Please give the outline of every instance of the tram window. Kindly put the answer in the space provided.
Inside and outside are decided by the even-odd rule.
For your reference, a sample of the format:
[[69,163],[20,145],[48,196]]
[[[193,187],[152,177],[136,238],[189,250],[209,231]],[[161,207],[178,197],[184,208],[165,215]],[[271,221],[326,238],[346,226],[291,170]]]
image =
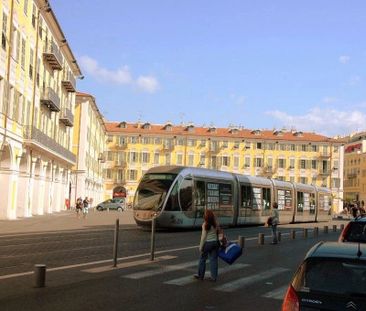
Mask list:
[[299,212],[303,212],[304,200],[304,193],[302,192],[297,192],[297,211]]
[[181,209],[184,211],[191,211],[192,209],[192,179],[184,179],[180,186],[180,193],[179,193]]
[[205,182],[203,181],[196,181],[195,184],[195,205],[198,206],[204,206],[205,204]]
[[315,195],[316,194],[312,193],[310,195],[310,214],[315,214]]
[[242,186],[241,189],[241,199],[242,201],[240,206],[242,207],[240,208],[251,208],[252,206],[252,187],[248,186]]
[[177,181],[174,186],[167,201],[165,208],[166,211],[178,211],[180,210],[178,198],[178,187],[179,181]]
[[265,210],[269,210],[271,205],[271,196],[270,189],[266,188],[264,188],[262,189],[263,205],[263,209]]

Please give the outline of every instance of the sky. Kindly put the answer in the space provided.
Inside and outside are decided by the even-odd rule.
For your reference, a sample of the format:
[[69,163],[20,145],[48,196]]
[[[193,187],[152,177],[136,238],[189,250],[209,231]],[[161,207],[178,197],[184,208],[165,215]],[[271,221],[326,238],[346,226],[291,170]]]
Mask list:
[[77,80],[77,90],[93,95],[101,112],[108,121],[145,122],[163,124],[169,121],[175,124],[192,123],[196,126],[214,126],[219,127],[240,126],[250,129],[293,129],[313,132],[331,137],[366,130],[366,0],[275,0],[232,0],[226,1],[198,0],[49,0],[84,75],[84,80]]

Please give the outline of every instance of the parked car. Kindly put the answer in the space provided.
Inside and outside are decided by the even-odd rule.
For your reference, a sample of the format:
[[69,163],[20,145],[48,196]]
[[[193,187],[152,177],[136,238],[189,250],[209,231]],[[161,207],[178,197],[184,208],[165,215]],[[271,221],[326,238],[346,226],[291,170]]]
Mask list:
[[364,216],[358,216],[350,221],[345,227],[342,231],[339,238],[339,242],[355,242],[366,243],[366,215],[362,215]]
[[96,208],[99,211],[107,210],[107,209],[111,210],[124,211],[126,208],[125,199],[123,198],[112,198],[114,199],[109,199],[105,201],[98,204]]
[[318,311],[325,310],[329,311],[348,310],[366,310],[366,245],[361,243],[320,242],[311,248],[295,274],[285,296],[282,307],[282,311]]

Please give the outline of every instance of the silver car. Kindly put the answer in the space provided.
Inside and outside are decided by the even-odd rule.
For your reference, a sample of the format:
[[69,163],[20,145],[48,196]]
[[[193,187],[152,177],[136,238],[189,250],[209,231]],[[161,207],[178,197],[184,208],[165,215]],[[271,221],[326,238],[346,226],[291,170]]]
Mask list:
[[126,203],[124,198],[112,198],[114,199],[109,199],[105,201],[98,204],[96,208],[98,211],[109,210],[116,210],[120,212],[126,210]]

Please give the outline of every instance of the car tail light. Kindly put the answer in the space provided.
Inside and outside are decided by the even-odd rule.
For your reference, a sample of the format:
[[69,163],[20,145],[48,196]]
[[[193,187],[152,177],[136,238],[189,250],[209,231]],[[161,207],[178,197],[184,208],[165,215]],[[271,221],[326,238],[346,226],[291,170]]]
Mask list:
[[290,285],[286,293],[283,303],[282,307],[282,311],[299,311],[299,300],[296,292],[294,288]]
[[339,238],[338,242],[344,242],[345,238],[347,234],[350,229],[351,225],[350,221],[343,230]]

